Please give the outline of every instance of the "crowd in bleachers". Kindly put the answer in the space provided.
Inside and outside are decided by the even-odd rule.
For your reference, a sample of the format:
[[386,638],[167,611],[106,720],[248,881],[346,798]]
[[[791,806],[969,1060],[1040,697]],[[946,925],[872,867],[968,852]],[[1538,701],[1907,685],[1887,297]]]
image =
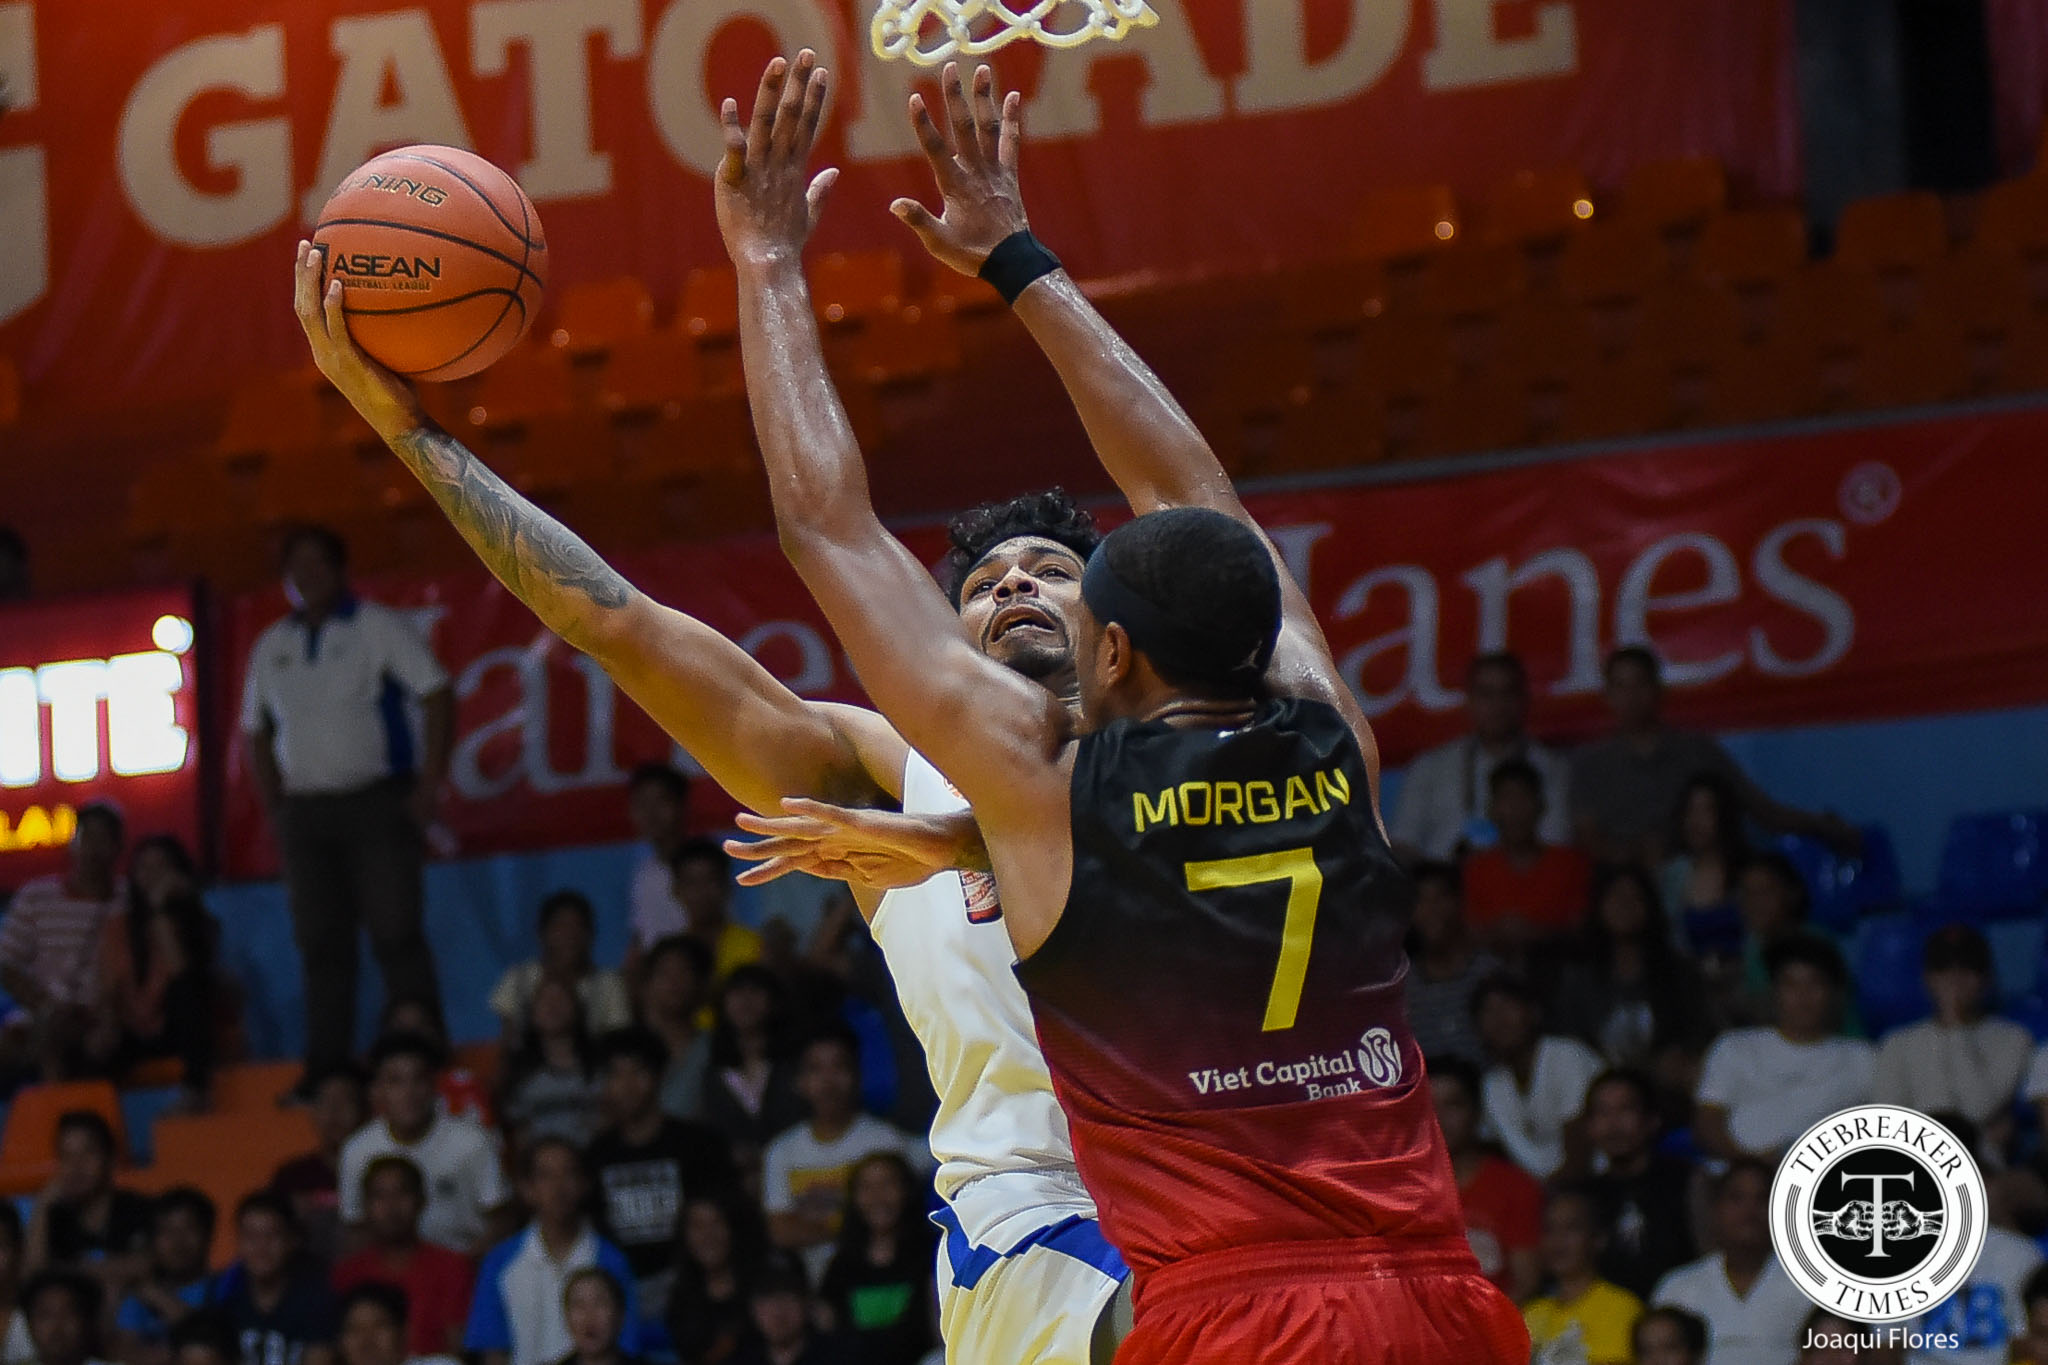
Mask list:
[[[878,956],[848,898],[833,896],[806,942],[779,921],[749,927],[730,913],[731,869],[719,845],[682,827],[682,775],[652,766],[625,793],[646,848],[627,889],[631,946],[620,963],[598,962],[592,900],[565,888],[536,907],[538,956],[508,967],[489,999],[501,1036],[452,1050],[433,1001],[389,1000],[367,1058],[265,1066],[233,1062],[232,998],[189,856],[162,837],[128,848],[118,812],[84,809],[68,873],[24,886],[0,923],[0,980],[15,998],[0,1056],[21,1081],[1,1149],[0,1304],[0,1365],[384,1365],[458,1355],[486,1364],[914,1365],[936,1349],[929,1154],[920,1137],[934,1103]],[[1960,1350],[1912,1355],[1910,1365],[2048,1363],[2048,1191],[2039,1143],[2048,1058],[2025,1026],[1992,1013],[1997,975],[1985,934],[1956,901],[1906,914],[1926,1017],[1912,1018],[1849,971],[1873,951],[1836,903],[1884,854],[1883,834],[1773,800],[1714,739],[1664,722],[1657,657],[1625,647],[1606,663],[1611,733],[1567,754],[1527,733],[1527,681],[1512,654],[1481,656],[1467,678],[1471,731],[1410,764],[1389,811],[1390,835],[1416,881],[1408,1000],[1476,1251],[1487,1274],[1523,1305],[1542,1360],[1609,1365],[1778,1365],[1905,1358],[1800,1349],[1809,1329],[1844,1331],[1800,1296],[1772,1256],[1765,1206],[1777,1155],[1813,1121],[1852,1102],[1891,1101],[1933,1113],[1973,1149],[1990,1183],[1992,1224],[1984,1259],[1966,1287],[1918,1325],[1959,1334]],[[180,1086],[146,1166],[129,1167],[112,1084]]]

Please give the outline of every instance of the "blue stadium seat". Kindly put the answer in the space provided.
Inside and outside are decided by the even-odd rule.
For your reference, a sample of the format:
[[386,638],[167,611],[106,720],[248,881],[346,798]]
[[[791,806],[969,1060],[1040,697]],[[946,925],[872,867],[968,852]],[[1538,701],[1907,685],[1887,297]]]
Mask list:
[[1854,971],[1858,1005],[1868,1034],[1875,1039],[1888,1030],[1926,1015],[1932,1010],[1922,980],[1922,955],[1927,926],[1918,917],[1908,914],[1883,914],[1864,921]]
[[1949,827],[1940,863],[1936,899],[1951,918],[1981,921],[2036,914],[2048,899],[2048,832],[2048,809],[2002,811],[1956,817]]
[[2037,1041],[2048,1041],[2048,1000],[2035,993],[2011,1003],[2002,1012],[2004,1016],[2028,1028]]
[[1799,835],[1781,835],[1777,845],[1797,866],[1810,892],[1812,920],[1821,927],[1846,934],[1864,916],[1897,907],[1900,901],[1900,880],[1896,857],[1887,831],[1880,825],[1861,826],[1863,849],[1860,857],[1846,857],[1820,841]]

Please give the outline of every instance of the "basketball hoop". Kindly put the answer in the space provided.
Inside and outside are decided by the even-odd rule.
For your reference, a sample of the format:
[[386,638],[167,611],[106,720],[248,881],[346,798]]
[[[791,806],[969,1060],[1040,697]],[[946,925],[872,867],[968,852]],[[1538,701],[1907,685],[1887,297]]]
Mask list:
[[[1053,48],[1068,48],[1096,39],[1121,41],[1134,29],[1155,26],[1159,16],[1142,0],[880,0],[872,25],[873,50],[882,58],[902,58],[921,66],[934,66],[956,56],[979,56],[1025,38]],[[1085,13],[1076,24],[1058,22],[1068,9]]]

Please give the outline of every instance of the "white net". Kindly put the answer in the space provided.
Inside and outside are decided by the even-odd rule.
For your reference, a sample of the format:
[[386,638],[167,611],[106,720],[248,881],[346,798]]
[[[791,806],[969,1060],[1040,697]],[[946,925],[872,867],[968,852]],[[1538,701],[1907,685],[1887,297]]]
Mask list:
[[979,56],[1024,38],[1055,48],[1071,47],[1095,39],[1122,40],[1134,29],[1154,26],[1159,18],[1144,0],[1035,0],[1035,4],[1001,0],[880,0],[872,25],[873,49],[883,58],[901,58],[922,66],[935,66],[957,56]]

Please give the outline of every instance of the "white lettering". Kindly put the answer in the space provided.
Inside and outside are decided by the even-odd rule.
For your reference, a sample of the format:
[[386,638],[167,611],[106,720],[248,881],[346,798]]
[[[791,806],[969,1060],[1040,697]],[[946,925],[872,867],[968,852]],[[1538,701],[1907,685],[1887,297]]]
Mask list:
[[[835,673],[832,651],[818,631],[807,623],[792,621],[769,621],[754,627],[737,641],[741,648],[760,662],[784,685],[799,696],[814,696],[827,692],[833,685]],[[764,657],[776,641],[785,641],[794,646],[797,654],[797,666],[793,671],[781,672]]]
[[1304,593],[1311,591],[1312,578],[1311,569],[1313,550],[1319,542],[1333,532],[1334,527],[1330,522],[1275,527],[1267,532],[1284,567]]
[[1843,659],[1853,642],[1855,630],[1854,608],[1840,594],[1791,568],[1783,556],[1789,543],[1809,536],[1819,541],[1832,559],[1839,561],[1846,552],[1846,530],[1838,521],[1819,519],[1794,520],[1774,529],[1760,541],[1753,557],[1752,570],[1760,588],[1768,596],[1813,618],[1824,628],[1821,646],[1803,659],[1788,659],[1777,651],[1761,626],[1750,630],[1750,646],[1758,671],[1772,677],[1801,677],[1819,673]]
[[108,661],[105,677],[109,768],[116,774],[124,777],[180,771],[185,765],[190,746],[189,732],[177,722],[175,700],[185,683],[182,661],[174,654],[154,650],[117,656]]
[[1424,88],[1437,91],[1570,74],[1577,69],[1576,16],[1570,0],[1550,0],[1535,7],[1535,32],[1528,37],[1503,40],[1498,33],[1496,11],[1508,0],[1435,0],[1437,44],[1423,59]]
[[[1624,573],[1617,592],[1614,629],[1617,643],[1655,643],[1647,621],[1652,612],[1685,610],[1737,601],[1741,593],[1740,571],[1732,551],[1714,535],[1687,532],[1665,537],[1645,549]],[[1742,665],[1742,650],[1731,650],[1708,659],[1687,661],[1677,659],[1666,649],[1658,648],[1666,683],[1676,686],[1699,685],[1721,678]],[[1698,588],[1655,595],[1654,580],[1667,561],[1685,552],[1697,555],[1706,565],[1706,582]]]
[[[45,151],[40,146],[0,150],[0,241],[8,245],[0,254],[0,323],[16,316],[43,297],[49,284],[48,194]],[[34,5],[27,2],[0,4],[0,84],[11,110],[34,110],[38,101],[38,70]],[[0,757],[0,773],[4,773],[4,757]]]
[[0,671],[0,787],[18,788],[35,785],[42,777],[40,700],[33,668],[9,668]]
[[1210,74],[1194,39],[1194,31],[1177,0],[1152,0],[1161,22],[1119,45],[1099,44],[1062,54],[1060,60],[1045,62],[1041,84],[1031,102],[1029,126],[1035,138],[1086,137],[1101,131],[1101,105],[1091,90],[1091,75],[1102,60],[1134,60],[1143,64],[1148,78],[1140,102],[1139,119],[1147,126],[1158,127],[1219,119],[1225,111],[1225,84]]
[[839,17],[821,9],[819,0],[675,0],[657,25],[649,46],[647,76],[651,114],[664,143],[684,166],[709,179],[723,154],[723,138],[717,115],[717,98],[737,92],[744,108],[751,104],[751,91],[708,93],[704,87],[704,56],[718,33],[737,18],[748,17],[770,29],[777,51],[792,54],[805,45],[813,48],[832,69],[841,69],[835,40],[844,25]]
[[503,796],[519,784],[520,764],[516,760],[491,773],[484,768],[486,752],[501,735],[519,735],[521,753],[528,748],[525,731],[538,728],[545,744],[545,709],[535,714],[531,698],[533,668],[529,664],[530,649],[519,646],[508,646],[482,653],[460,672],[455,681],[455,694],[459,702],[477,694],[493,670],[509,669],[518,683],[519,696],[507,710],[461,735],[452,748],[449,780],[467,801],[481,801]]
[[48,705],[52,772],[58,781],[77,782],[91,780],[100,774],[99,701],[106,691],[107,662],[95,658],[42,665],[36,672],[39,696]]
[[[1437,588],[1433,576],[1421,566],[1402,564],[1382,567],[1356,579],[1340,594],[1333,619],[1347,620],[1364,614],[1376,589],[1386,585],[1406,592],[1407,624],[1374,637],[1347,652],[1338,661],[1340,672],[1354,691],[1368,717],[1383,714],[1410,699],[1429,710],[1447,710],[1460,704],[1463,694],[1443,687],[1437,676],[1439,621]],[[1377,693],[1366,690],[1364,675],[1371,662],[1382,654],[1405,648],[1407,663],[1401,682],[1391,690]]]
[[116,160],[120,181],[136,213],[164,240],[192,247],[221,247],[252,240],[282,222],[289,213],[291,170],[290,124],[283,117],[227,123],[208,131],[205,142],[209,168],[234,173],[237,188],[224,192],[204,191],[185,177],[177,161],[177,134],[183,116],[200,94],[229,90],[253,100],[276,100],[285,95],[284,29],[268,23],[240,35],[218,35],[186,44],[164,57],[139,81],[122,112]]
[[1294,110],[1337,104],[1371,87],[1386,73],[1407,43],[1413,7],[1409,0],[1349,0],[1349,32],[1337,51],[1318,62],[1309,62],[1306,51],[1307,28],[1301,1],[1263,0],[1246,6],[1248,69],[1235,88],[1235,107],[1240,114]]
[[472,13],[472,66],[478,76],[502,76],[507,70],[514,45],[527,48],[531,101],[531,156],[514,175],[536,200],[603,195],[613,190],[612,157],[595,149],[591,121],[592,87],[587,39],[600,36],[615,60],[640,55],[642,22],[639,0],[485,0]]
[[[321,164],[301,206],[305,221],[312,222],[341,179],[377,152],[404,144],[429,143],[467,147],[473,146],[446,61],[425,9],[406,9],[383,14],[337,18],[331,28],[331,50],[341,63],[323,142]],[[397,103],[381,102],[387,84],[397,90]]]
[[1575,548],[1559,547],[1540,552],[1518,567],[1511,567],[1504,556],[1474,566],[1461,579],[1477,595],[1480,614],[1477,648],[1482,653],[1509,648],[1509,601],[1515,591],[1545,577],[1555,576],[1565,584],[1569,604],[1568,673],[1549,688],[1556,695],[1590,694],[1601,690],[1602,678],[1599,633],[1599,615],[1602,592],[1598,572],[1589,557]]

